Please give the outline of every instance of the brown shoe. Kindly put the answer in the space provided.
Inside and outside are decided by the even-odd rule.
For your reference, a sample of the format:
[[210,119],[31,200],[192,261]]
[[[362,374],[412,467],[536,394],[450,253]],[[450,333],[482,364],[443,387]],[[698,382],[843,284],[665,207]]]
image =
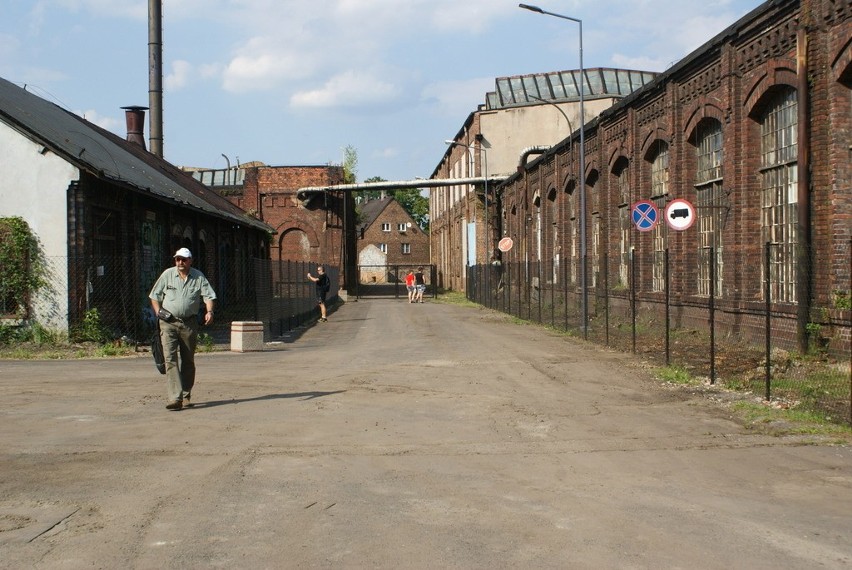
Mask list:
[[183,398],[183,407],[189,408],[193,406],[191,402],[191,394],[186,394]]
[[181,410],[183,406],[182,402],[178,400],[179,401],[174,401],[166,405],[166,409],[171,410]]

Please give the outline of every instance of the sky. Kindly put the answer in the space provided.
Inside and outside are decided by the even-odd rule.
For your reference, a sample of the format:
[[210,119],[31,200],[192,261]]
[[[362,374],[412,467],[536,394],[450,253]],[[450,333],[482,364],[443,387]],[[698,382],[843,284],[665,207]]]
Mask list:
[[[341,164],[346,146],[357,151],[357,181],[379,176],[390,181],[430,177],[446,150],[445,140],[453,138],[500,77],[579,68],[579,24],[522,9],[513,0],[163,0],[163,147],[165,159],[179,166],[218,168],[256,160],[272,166]],[[126,135],[123,105],[148,106],[148,0],[0,0],[0,76],[121,136]],[[526,0],[548,11],[582,20],[583,65],[662,72],[762,3],[756,0]],[[150,135],[146,116],[145,139]]]

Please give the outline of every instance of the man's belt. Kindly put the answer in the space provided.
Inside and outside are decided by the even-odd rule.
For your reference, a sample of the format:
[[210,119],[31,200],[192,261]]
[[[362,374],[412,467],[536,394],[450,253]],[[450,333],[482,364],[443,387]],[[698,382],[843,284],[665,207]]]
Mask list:
[[181,318],[174,315],[170,312],[162,308],[158,311],[158,318],[168,323],[176,322],[180,322],[182,324],[186,324],[186,321],[192,317],[187,317]]

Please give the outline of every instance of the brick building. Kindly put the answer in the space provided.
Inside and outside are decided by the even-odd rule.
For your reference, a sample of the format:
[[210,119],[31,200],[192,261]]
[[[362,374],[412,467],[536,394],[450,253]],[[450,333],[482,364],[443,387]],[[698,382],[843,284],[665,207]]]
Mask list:
[[344,280],[349,273],[343,269],[349,259],[354,261],[354,238],[347,243],[343,238],[345,232],[354,237],[355,215],[351,194],[333,191],[311,195],[302,201],[297,198],[296,191],[301,187],[337,185],[343,183],[344,171],[343,166],[270,166],[260,163],[246,163],[235,168],[223,170],[209,170],[193,169],[193,175],[243,210],[272,227],[276,232],[270,244],[270,258],[274,260],[305,261],[339,267]]
[[373,265],[375,261],[361,263],[362,256],[368,251],[370,260],[376,260],[375,252],[371,248],[367,250],[368,246],[375,246],[384,256],[386,265],[415,267],[421,265],[430,265],[429,236],[417,224],[408,212],[393,197],[384,197],[380,199],[367,201],[360,206],[360,218],[358,228],[358,249],[359,265]]
[[[580,173],[577,132],[524,167],[499,188],[500,207],[493,210],[496,236],[510,236],[516,245],[503,260],[541,262],[550,269],[541,273],[545,286],[563,280],[580,289],[581,252],[586,248],[588,291],[607,289],[613,299],[634,278],[642,310],[661,310],[665,300],[664,260],[667,252],[673,272],[667,290],[683,309],[678,318],[705,325],[710,294],[714,295],[718,325],[739,333],[764,328],[755,316],[766,299],[765,286],[769,282],[773,313],[780,332],[806,346],[808,329],[830,330],[835,323],[848,323],[852,226],[850,144],[852,137],[852,10],[849,3],[827,0],[765,2],[644,87],[603,112],[585,126],[585,172]],[[682,229],[660,222],[650,231],[637,231],[631,220],[631,205],[643,200],[654,203],[662,216],[673,199],[684,199],[694,206],[694,224]],[[581,244],[580,221],[585,218],[587,240]],[[636,277],[629,274],[633,257],[639,261]],[[585,217],[580,212],[581,194],[585,196]]]
[[206,273],[217,293],[217,309],[222,310],[224,319],[244,317],[243,308],[252,304],[255,297],[252,259],[268,259],[268,239],[271,228],[240,210],[171,164],[145,149],[142,129],[145,114],[141,108],[127,107],[128,136],[125,140],[0,77],[0,166],[5,175],[0,186],[0,217],[21,217],[38,238],[50,278],[49,285],[34,292],[27,306],[4,307],[18,317],[35,320],[48,328],[67,332],[83,321],[90,310],[96,309],[103,324],[118,336],[126,334],[140,340],[157,323],[147,296],[153,283],[165,268],[173,265],[173,253],[180,247],[188,247],[194,254],[193,266]]
[[[486,103],[468,116],[430,178],[439,179],[488,178],[492,190],[527,161],[563,140],[580,125],[579,88],[584,85],[584,112],[586,120],[592,118],[621,98],[649,83],[656,77],[656,73],[608,68],[594,68],[581,71],[573,70],[496,78],[494,91],[486,94]],[[436,266],[439,285],[448,289],[465,290],[466,268],[481,263],[494,252],[495,235],[492,222],[487,224],[492,230],[488,247],[486,241],[484,202],[484,185],[459,184],[432,190],[430,194],[430,231],[433,262]]]

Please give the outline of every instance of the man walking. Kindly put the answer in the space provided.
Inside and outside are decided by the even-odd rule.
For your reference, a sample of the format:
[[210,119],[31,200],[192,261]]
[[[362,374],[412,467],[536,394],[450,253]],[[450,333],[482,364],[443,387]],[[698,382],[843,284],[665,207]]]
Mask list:
[[423,267],[419,266],[415,275],[415,286],[416,290],[414,302],[417,303],[423,303],[423,295],[426,289],[425,280],[423,272]]
[[317,303],[320,309],[321,314],[320,318],[320,322],[327,322],[327,309],[325,304],[327,295],[330,289],[330,278],[325,274],[324,267],[321,265],[317,267],[317,276],[315,277],[310,273],[307,274],[308,279],[314,282],[316,287],[316,295]]
[[194,385],[196,369],[194,359],[199,328],[198,314],[203,301],[206,312],[203,318],[203,324],[208,325],[213,322],[215,293],[209,282],[202,272],[192,268],[192,254],[188,248],[179,248],[174,256],[175,266],[165,270],[155,283],[149,295],[154,313],[158,316],[166,366],[168,399],[167,410],[178,410],[191,406],[191,392]]

